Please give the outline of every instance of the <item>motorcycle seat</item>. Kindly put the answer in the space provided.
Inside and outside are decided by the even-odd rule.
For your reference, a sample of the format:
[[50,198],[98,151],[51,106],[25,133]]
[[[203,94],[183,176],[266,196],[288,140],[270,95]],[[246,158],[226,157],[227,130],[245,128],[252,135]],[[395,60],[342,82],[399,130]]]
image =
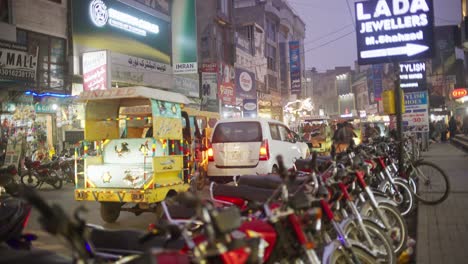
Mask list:
[[176,204],[174,205],[172,205],[168,206],[168,210],[170,215],[173,219],[189,219],[195,216],[196,214],[195,208],[190,208],[182,205]]
[[136,230],[120,230],[92,229],[90,237],[90,240],[94,247],[99,251],[117,252],[119,251],[136,252],[143,252],[152,248],[158,248],[175,249],[179,250],[183,248],[185,244],[183,240],[180,238],[173,240],[169,240],[163,236],[155,236],[143,243],[140,243],[140,239],[146,234],[142,231]]
[[222,196],[240,198],[248,201],[261,202],[266,202],[270,198],[274,191],[275,190],[269,189],[265,189],[248,186],[242,185],[244,186],[236,186],[219,184],[213,186],[213,196]]
[[[254,175],[245,175],[240,177],[237,183],[241,186],[247,186],[265,189],[277,189],[283,182],[283,180],[277,175],[268,175],[264,176]],[[306,177],[297,177],[294,181],[289,187],[299,186],[303,184],[304,182],[308,180],[308,178]]]
[[259,175],[244,175],[239,177],[237,184],[243,186],[249,186],[258,188],[271,189],[275,189],[279,187],[283,181],[278,175],[265,175],[267,176]]

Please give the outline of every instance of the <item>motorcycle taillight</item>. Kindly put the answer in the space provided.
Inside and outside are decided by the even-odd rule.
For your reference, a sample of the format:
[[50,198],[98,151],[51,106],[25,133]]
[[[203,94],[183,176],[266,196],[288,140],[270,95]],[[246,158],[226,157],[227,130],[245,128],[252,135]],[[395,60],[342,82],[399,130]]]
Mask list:
[[31,213],[31,208],[28,208],[28,211],[26,216],[22,223],[23,229],[26,228],[27,224],[28,224]]

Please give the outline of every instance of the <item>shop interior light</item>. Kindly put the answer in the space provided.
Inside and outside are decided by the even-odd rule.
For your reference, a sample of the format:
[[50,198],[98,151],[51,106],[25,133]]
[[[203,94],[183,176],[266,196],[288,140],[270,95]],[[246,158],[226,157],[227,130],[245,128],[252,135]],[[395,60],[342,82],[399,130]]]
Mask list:
[[50,93],[49,92],[43,93],[38,93],[40,94],[31,91],[27,91],[26,93],[25,91],[25,95],[31,95],[37,97],[42,97],[47,96],[52,97],[65,98],[74,97],[74,96],[66,94]]

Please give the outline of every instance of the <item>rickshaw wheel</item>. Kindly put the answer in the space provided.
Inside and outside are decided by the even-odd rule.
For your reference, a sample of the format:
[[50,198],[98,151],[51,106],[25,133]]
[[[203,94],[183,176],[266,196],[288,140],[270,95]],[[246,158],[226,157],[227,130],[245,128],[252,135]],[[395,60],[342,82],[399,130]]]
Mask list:
[[121,203],[113,202],[101,202],[101,206],[100,211],[101,217],[104,221],[108,223],[112,223],[116,222],[116,221],[120,215],[121,205],[122,207]]

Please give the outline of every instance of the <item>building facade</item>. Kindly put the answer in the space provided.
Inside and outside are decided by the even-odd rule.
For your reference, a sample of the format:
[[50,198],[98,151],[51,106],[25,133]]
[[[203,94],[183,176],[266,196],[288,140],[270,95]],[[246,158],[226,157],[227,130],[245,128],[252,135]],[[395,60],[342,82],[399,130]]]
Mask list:
[[[301,88],[304,66],[304,52],[305,24],[285,0],[268,0],[264,1],[254,0],[235,0],[236,21],[238,25],[256,24],[264,30],[264,57],[267,63],[259,63],[258,67],[266,68],[266,73],[262,81],[262,76],[256,77],[260,85],[257,86],[259,113],[262,116],[278,119],[282,119],[282,108],[289,100],[299,98],[304,92]],[[291,72],[290,43],[296,41],[297,48],[295,61],[296,65],[295,69],[300,74],[296,77],[299,84],[299,89],[297,89],[297,95],[291,96]]]
[[68,0],[1,0],[0,5],[0,66],[0,93],[2,128],[3,135],[12,136],[24,135],[31,150],[47,149],[52,150],[60,147],[60,143],[63,139],[60,128],[64,125],[71,125],[71,118],[73,110],[68,107],[69,102],[67,98],[71,88],[69,49]]

